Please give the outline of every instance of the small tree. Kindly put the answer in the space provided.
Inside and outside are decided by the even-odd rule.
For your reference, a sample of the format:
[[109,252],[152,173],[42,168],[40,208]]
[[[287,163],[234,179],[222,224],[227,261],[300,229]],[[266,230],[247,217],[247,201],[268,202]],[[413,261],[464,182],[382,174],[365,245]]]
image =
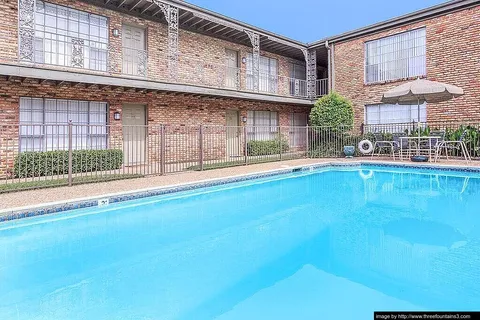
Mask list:
[[319,98],[310,112],[310,122],[312,126],[323,127],[331,127],[335,131],[345,132],[349,130],[353,125],[354,116],[353,111],[353,107],[350,101],[338,94],[334,92]]

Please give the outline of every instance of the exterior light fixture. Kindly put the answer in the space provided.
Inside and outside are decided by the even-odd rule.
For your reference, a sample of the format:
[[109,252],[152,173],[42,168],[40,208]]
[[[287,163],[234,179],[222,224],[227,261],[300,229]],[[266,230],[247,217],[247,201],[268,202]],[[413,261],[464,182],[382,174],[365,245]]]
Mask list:
[[115,37],[119,37],[120,33],[118,29],[116,28],[115,27],[112,31],[113,36]]
[[242,63],[245,64],[247,60],[246,57],[242,57]]
[[247,122],[247,117],[243,116],[242,118],[242,122],[245,123]]
[[114,112],[114,120],[118,120],[117,121],[121,119],[121,115],[120,112],[116,111],[118,112]]

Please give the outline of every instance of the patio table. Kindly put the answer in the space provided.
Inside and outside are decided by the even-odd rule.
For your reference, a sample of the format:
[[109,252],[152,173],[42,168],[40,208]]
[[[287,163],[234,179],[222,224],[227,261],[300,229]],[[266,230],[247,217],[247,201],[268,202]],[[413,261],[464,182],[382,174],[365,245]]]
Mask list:
[[[416,148],[417,150],[417,155],[420,155],[420,144],[421,140],[428,140],[428,146],[429,146],[428,150],[428,154],[429,158],[428,159],[430,163],[432,160],[432,152],[436,144],[432,144],[432,140],[436,139],[437,141],[443,137],[439,136],[422,136],[420,137],[416,136],[412,136],[410,137],[399,137],[400,141],[400,159],[403,160],[403,145],[402,140],[413,141],[415,141],[417,146]],[[408,145],[410,146],[410,142]]]

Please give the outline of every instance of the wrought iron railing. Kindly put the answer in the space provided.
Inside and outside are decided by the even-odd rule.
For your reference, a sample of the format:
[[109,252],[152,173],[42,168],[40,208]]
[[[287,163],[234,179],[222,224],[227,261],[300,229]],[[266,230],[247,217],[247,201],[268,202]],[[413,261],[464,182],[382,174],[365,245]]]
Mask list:
[[143,77],[147,77],[148,63],[148,55],[146,50],[134,49],[135,48],[122,47],[122,73],[127,75],[131,75]]
[[316,96],[319,97],[326,95],[329,93],[328,87],[329,83],[328,82],[328,78],[323,78],[325,79],[317,79],[316,82]]
[[307,80],[298,79],[286,77],[281,77],[279,78],[283,80],[281,81],[286,81],[288,84],[288,95],[295,97],[308,98],[307,84]]
[[108,43],[96,41],[85,38],[80,38],[69,35],[53,33],[46,31],[36,31],[33,46],[33,61],[37,64],[53,65],[67,67],[87,69],[98,71],[107,71],[108,59]]
[[[204,86],[209,87],[251,92],[255,92],[254,87],[254,75],[246,68],[229,66],[221,59],[210,61],[203,59],[179,55],[174,76],[169,70],[169,59],[161,56],[149,56],[148,51],[129,47],[122,47],[121,56],[113,54],[107,44],[88,40],[68,38],[68,42],[41,38],[34,43],[35,63],[81,68],[131,76],[144,77],[151,80]],[[287,77],[275,74],[260,72],[258,76],[258,92],[282,96],[309,99],[307,80]],[[327,79],[321,79],[316,82],[316,95],[321,96],[328,92],[327,87],[328,83]],[[49,36],[56,39],[56,35],[49,34]]]

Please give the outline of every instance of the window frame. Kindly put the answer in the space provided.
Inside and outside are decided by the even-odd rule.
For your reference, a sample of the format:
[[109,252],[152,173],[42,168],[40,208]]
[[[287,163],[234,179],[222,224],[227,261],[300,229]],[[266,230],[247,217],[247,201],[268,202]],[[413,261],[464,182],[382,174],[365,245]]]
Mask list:
[[[269,140],[274,139],[271,136],[278,133],[279,127],[279,111],[261,110],[248,110],[247,113],[247,124],[246,122],[248,138],[249,141],[253,140]],[[257,127],[256,120],[256,114],[261,112],[268,112],[269,114],[268,120],[269,124],[267,125],[258,125]],[[266,135],[268,133],[269,137],[266,139],[264,135],[259,138],[255,136],[262,134]],[[276,119],[275,120],[276,125],[272,125],[272,118]],[[250,119],[252,118],[253,124],[249,124]],[[254,115],[251,118],[250,115]],[[274,117],[271,116],[275,114]]]
[[[108,72],[110,35],[109,31],[110,25],[110,19],[106,16],[58,4],[45,1],[37,0],[35,10],[34,61],[35,64],[40,64],[71,68],[76,68],[100,72]],[[72,39],[80,39],[84,41],[83,50],[83,66],[81,67],[72,65],[71,61],[72,53]],[[47,8],[55,8],[55,13],[47,13]],[[58,25],[59,19],[65,23],[64,27]],[[56,20],[47,24],[47,17]],[[64,16],[59,15],[59,9],[66,13]],[[96,58],[105,56],[105,60],[99,60]],[[87,17],[88,23],[81,19]],[[97,35],[91,32],[96,29]],[[76,25],[75,30],[72,29],[72,25]],[[46,49],[50,43],[50,51]],[[95,55],[90,54],[94,51]],[[104,21],[106,25],[102,25]],[[94,55],[95,59],[91,59]],[[95,68],[91,68],[92,64]]]
[[[266,56],[260,55],[259,64],[259,92],[274,93],[274,94],[278,93],[279,62],[278,59]],[[247,53],[246,68],[245,74],[246,74],[247,81],[246,85],[248,90],[253,90],[253,53],[249,52]],[[260,71],[263,58],[268,60],[268,72],[262,79],[262,72]],[[262,81],[266,81],[267,90],[262,90]],[[275,61],[275,74],[272,74],[272,61]]]
[[[364,106],[364,119],[365,125],[370,126],[381,125],[379,126],[386,125],[394,125],[416,123],[418,120],[418,113],[415,120],[411,113],[414,111],[417,113],[416,109],[419,107],[415,104],[404,105],[394,104],[385,104],[381,103],[379,104],[368,104]],[[382,106],[389,108],[392,107],[405,107],[410,106],[410,121],[396,122],[382,122],[381,111]],[[378,117],[378,123],[369,123],[369,108],[374,108],[372,107],[377,107]],[[427,118],[427,112],[428,112],[426,103],[420,105],[420,122],[426,122]],[[395,110],[392,112],[402,112],[399,110]]]
[[[366,41],[364,43],[364,84],[367,85],[388,82],[417,77],[425,77],[427,73],[427,68],[426,57],[427,51],[426,26],[421,27],[397,33],[383,37]],[[412,34],[420,31],[424,31],[423,40],[424,38],[423,45],[419,46],[408,47],[407,49],[402,49],[409,52],[413,49],[418,48],[423,48],[423,66],[422,64],[423,69],[421,73],[410,74],[409,65],[411,60],[422,56],[422,55],[410,56],[410,52],[408,54],[406,70],[407,76],[405,77],[396,77],[386,78],[369,81],[368,76],[368,67],[375,66],[379,69],[379,65],[394,62],[398,63],[399,59],[380,62],[376,64],[368,64],[369,56],[368,46],[374,43],[381,43],[381,41],[385,41],[408,34]],[[390,53],[376,54],[376,58],[389,54],[398,55],[399,50]],[[398,44],[398,41],[390,44],[377,46],[381,48]],[[407,39],[410,41],[415,41],[421,37]],[[393,72],[387,69],[388,70],[383,72]]]
[[[85,145],[74,149],[86,150],[93,149],[91,142],[91,138],[103,138],[104,142],[101,149],[108,149],[109,145],[109,136],[110,112],[109,103],[104,101],[77,100],[73,99],[41,98],[25,96],[21,96],[19,100],[19,114],[23,112],[27,112],[31,115],[30,118],[33,119],[33,108],[32,104],[34,100],[41,100],[41,107],[35,111],[42,111],[41,122],[22,122],[19,115],[19,126],[18,134],[19,142],[18,146],[20,152],[31,151],[30,148],[23,150],[22,139],[41,139],[41,145],[40,150],[36,150],[33,143],[32,151],[44,151],[65,150],[65,146],[61,147],[48,146],[48,140],[54,141],[54,136],[59,142],[60,131],[64,131],[70,120],[69,118],[65,124],[57,121],[53,122],[47,122],[47,114],[46,109],[47,101],[55,101],[55,110],[54,114],[58,117],[59,111],[58,101],[66,102],[67,112],[63,114],[69,117],[70,113],[70,105],[76,103],[79,107],[81,103],[87,103],[87,110],[86,115],[87,119],[86,123],[72,123],[77,131],[82,126],[87,126],[85,133],[75,133],[76,136],[85,136],[87,140]],[[105,124],[95,123],[92,124],[92,104],[104,104],[105,108]],[[30,100],[30,109],[22,111],[22,101]],[[22,134],[22,127],[27,129],[31,126],[31,131],[36,131],[32,134]],[[92,129],[93,126],[103,128],[102,133],[98,133],[98,129],[93,132]],[[51,134],[47,133],[49,127],[51,127]],[[99,115],[104,113],[95,113]],[[40,128],[35,128],[36,125]],[[65,137],[65,133],[62,133]]]

